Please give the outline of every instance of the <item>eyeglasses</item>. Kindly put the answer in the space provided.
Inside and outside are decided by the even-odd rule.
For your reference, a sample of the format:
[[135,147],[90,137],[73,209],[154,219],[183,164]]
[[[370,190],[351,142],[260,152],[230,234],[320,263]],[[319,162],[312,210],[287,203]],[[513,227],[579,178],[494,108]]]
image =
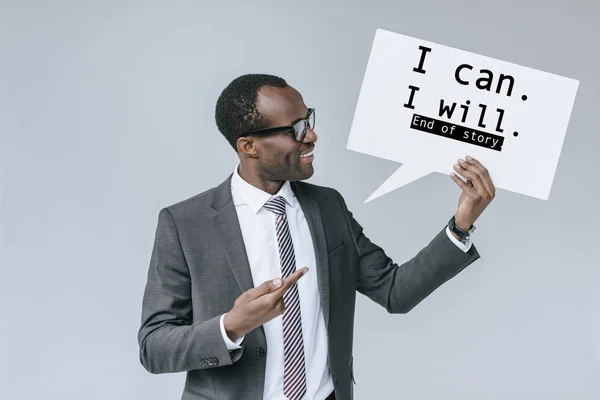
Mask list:
[[307,126],[314,130],[315,122],[315,109],[310,107],[308,113],[306,117],[297,121],[293,125],[275,127],[259,129],[246,132],[240,135],[240,137],[243,137],[251,135],[260,135],[272,133],[280,131],[285,130],[293,129],[295,139],[300,142],[304,140],[307,130]]

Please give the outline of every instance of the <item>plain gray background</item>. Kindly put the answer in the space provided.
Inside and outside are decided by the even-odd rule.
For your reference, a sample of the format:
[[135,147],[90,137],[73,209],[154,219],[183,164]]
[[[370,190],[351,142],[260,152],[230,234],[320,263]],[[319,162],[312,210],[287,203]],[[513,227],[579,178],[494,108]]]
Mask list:
[[358,399],[600,399],[600,287],[598,238],[600,194],[598,175],[600,81],[598,51],[600,5],[596,2],[397,2],[329,3],[305,2],[61,1],[3,1],[2,6],[1,257],[1,399],[175,399],[180,397],[185,375],[151,375],[139,364],[137,341],[142,295],[159,209],[219,184],[232,170],[237,157],[214,125],[214,104],[221,90],[236,76],[254,71],[281,75],[302,93],[307,104],[317,109],[316,173],[310,182],[337,187],[369,236],[399,263],[410,258],[436,234],[455,211],[460,190],[448,176],[435,173],[365,205],[364,201],[399,165],[344,149],[376,27],[382,28],[577,79],[580,85],[549,201],[542,201],[501,190],[478,222],[474,240],[483,257],[441,288],[407,315],[391,315],[362,295],[358,299],[355,333],[356,394]]

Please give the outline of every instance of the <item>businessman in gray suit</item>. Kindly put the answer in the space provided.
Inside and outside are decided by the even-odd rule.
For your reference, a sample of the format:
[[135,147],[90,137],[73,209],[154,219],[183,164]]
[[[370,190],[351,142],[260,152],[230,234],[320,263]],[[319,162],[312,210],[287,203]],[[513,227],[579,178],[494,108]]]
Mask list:
[[407,313],[437,288],[480,257],[470,238],[476,220],[495,196],[495,189],[487,170],[475,159],[459,160],[451,177],[462,190],[456,212],[424,248],[401,266],[393,262],[382,249],[368,239],[336,190],[303,182],[312,176],[315,145],[315,110],[307,108],[300,93],[281,78],[262,74],[251,74],[236,78],[224,89],[216,104],[216,125],[239,156],[239,162],[226,180],[216,187],[160,210],[143,300],[141,325],[138,337],[141,363],[151,374],[187,372],[182,399],[260,400],[353,399],[353,332],[356,292],[362,293],[392,313]]

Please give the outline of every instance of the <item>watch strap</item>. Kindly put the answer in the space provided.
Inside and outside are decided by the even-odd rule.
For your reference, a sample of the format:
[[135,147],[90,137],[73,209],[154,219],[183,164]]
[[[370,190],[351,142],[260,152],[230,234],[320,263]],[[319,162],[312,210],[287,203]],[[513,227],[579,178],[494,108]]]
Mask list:
[[459,237],[462,242],[466,241],[470,236],[471,233],[475,230],[475,226],[473,225],[466,231],[465,231],[456,225],[455,220],[455,216],[452,216],[452,217],[448,223],[448,225],[449,229]]

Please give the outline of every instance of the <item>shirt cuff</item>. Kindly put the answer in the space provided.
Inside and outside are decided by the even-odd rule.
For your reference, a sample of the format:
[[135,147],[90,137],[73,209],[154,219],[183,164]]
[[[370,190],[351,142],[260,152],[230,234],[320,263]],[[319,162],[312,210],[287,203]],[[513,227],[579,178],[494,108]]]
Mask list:
[[450,240],[458,247],[466,253],[467,252],[468,252],[472,244],[472,242],[470,238],[464,243],[460,242],[452,233],[449,228],[450,227],[446,227],[446,232]]
[[227,349],[231,351],[232,350],[236,350],[241,348],[240,344],[241,344],[245,336],[242,336],[236,339],[233,343],[228,336],[225,330],[224,325],[224,318],[225,314],[223,314],[220,319],[220,325],[221,333],[226,345]]

